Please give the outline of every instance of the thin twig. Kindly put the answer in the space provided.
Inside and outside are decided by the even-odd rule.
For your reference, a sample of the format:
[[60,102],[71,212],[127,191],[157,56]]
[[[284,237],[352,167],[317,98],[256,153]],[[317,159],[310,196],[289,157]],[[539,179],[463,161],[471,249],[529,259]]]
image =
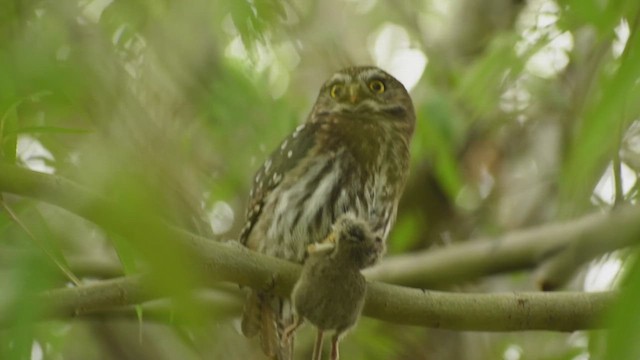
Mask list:
[[27,235],[47,256],[64,275],[73,283],[77,286],[81,285],[80,281],[74,274],[68,266],[60,261],[43,243],[42,240],[38,239],[20,219],[12,210],[0,195],[0,204],[10,217]]

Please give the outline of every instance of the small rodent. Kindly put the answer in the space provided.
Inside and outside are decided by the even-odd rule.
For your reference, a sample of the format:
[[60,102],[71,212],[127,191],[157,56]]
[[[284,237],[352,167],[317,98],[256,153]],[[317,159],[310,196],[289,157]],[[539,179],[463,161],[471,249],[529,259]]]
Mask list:
[[293,324],[286,329],[282,341],[287,342],[295,330],[306,320],[316,326],[318,330],[313,356],[314,360],[321,359],[323,337],[324,331],[336,331],[332,338],[331,359],[339,359],[338,345],[342,336],[355,325],[360,316],[365,301],[366,289],[366,281],[360,270],[374,264],[384,251],[384,244],[381,237],[373,235],[367,222],[345,214],[334,224],[332,233],[322,243],[309,245],[308,250],[309,256],[305,262],[299,279],[293,289],[291,297],[296,318]]

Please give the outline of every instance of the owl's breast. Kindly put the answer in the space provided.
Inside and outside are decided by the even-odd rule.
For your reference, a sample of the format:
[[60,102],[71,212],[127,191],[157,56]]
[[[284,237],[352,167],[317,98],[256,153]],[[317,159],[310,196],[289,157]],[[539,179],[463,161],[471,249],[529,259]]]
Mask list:
[[373,231],[385,240],[395,217],[399,195],[404,181],[404,161],[399,161],[403,155],[395,156],[396,150],[390,149],[394,140],[390,134],[374,124],[350,123],[344,126],[339,122],[318,124],[314,145],[304,158],[297,162],[295,167],[284,174],[280,183],[265,198],[262,214],[251,233],[251,237],[260,236],[258,250],[273,256],[301,262],[308,244],[321,241],[328,236],[335,221],[343,214],[350,213],[369,222]]

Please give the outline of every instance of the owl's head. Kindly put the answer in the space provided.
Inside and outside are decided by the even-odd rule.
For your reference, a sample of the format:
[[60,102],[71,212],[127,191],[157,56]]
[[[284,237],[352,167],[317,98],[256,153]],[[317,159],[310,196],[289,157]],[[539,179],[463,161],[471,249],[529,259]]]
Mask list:
[[396,79],[385,71],[373,66],[359,66],[346,68],[335,73],[328,79],[322,87],[316,103],[315,110],[319,112],[333,113],[380,114],[397,118],[405,118],[412,122],[415,117],[412,101],[405,87]]

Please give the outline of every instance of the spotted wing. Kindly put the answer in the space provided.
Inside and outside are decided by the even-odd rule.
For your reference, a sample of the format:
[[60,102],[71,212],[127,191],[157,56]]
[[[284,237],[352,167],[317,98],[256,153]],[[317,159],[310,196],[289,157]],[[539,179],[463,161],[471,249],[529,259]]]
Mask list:
[[250,233],[260,217],[265,206],[264,202],[268,196],[281,182],[285,174],[293,169],[305,158],[316,143],[314,136],[319,125],[316,123],[306,123],[297,127],[295,131],[283,140],[279,147],[272,153],[255,175],[251,192],[250,193],[250,199],[246,214],[246,222],[241,232],[239,239],[242,244],[247,245]]

